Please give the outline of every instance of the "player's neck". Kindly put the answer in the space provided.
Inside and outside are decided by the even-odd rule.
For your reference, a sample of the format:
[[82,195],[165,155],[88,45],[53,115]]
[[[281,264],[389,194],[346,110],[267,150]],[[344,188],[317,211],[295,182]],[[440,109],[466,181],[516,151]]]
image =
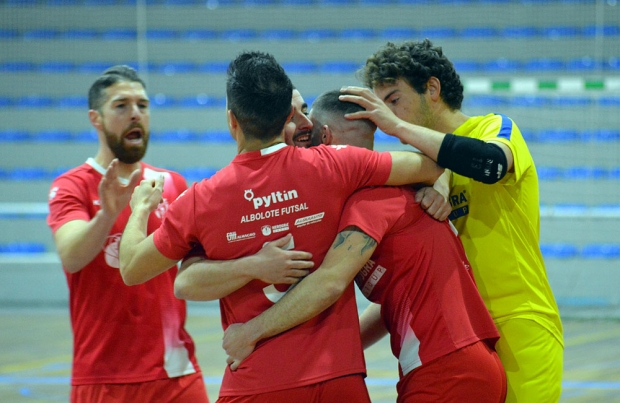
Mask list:
[[257,151],[267,148],[279,143],[284,143],[283,134],[267,141],[262,141],[258,139],[251,138],[249,139],[242,135],[239,142],[237,143],[238,147],[238,154]]
[[[92,159],[106,171],[111,161],[116,157],[108,150],[102,150],[100,149],[96,156]],[[129,164],[123,163],[119,161],[118,168],[119,176],[126,179],[130,177],[131,173],[140,168],[141,167],[140,162]]]
[[431,129],[444,133],[452,133],[459,127],[469,119],[469,116],[463,114],[460,110],[452,111],[446,108],[438,114],[437,118],[434,123],[434,127]]

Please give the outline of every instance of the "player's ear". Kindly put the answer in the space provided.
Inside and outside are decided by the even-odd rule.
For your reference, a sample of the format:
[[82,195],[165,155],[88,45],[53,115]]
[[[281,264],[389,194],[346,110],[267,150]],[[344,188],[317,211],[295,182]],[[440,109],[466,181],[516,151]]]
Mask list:
[[321,128],[321,138],[322,144],[327,145],[331,145],[333,141],[332,131],[331,130],[328,125],[323,125]]
[[435,101],[439,100],[440,95],[441,91],[441,83],[438,78],[431,76],[433,77],[430,77],[427,83],[427,90],[432,100]]
[[94,127],[98,130],[103,130],[102,121],[102,117],[100,112],[96,110],[92,109],[88,111],[88,117],[91,124]]

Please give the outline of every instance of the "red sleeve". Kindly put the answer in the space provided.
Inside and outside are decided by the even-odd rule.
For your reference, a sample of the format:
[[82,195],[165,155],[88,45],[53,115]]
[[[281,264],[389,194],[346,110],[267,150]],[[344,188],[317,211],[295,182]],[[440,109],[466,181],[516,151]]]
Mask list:
[[174,201],[170,205],[163,219],[160,227],[153,233],[155,246],[163,255],[170,259],[179,260],[183,258],[192,248],[198,241],[195,231],[194,206],[194,197],[196,184],[183,193]]
[[352,146],[325,146],[328,151],[333,156],[335,164],[334,171],[338,173],[343,178],[343,183],[355,189],[371,186],[381,186],[386,183],[390,175],[392,167],[392,158],[390,152],[378,152]]
[[395,225],[399,220],[403,214],[406,203],[406,199],[399,188],[393,187],[375,187],[362,189],[356,192],[350,197],[345,205],[341,218],[339,228],[339,232],[348,226],[356,226],[379,243],[383,238]]
[[49,211],[47,222],[54,234],[62,225],[70,221],[79,220],[90,221],[92,217],[90,215],[88,208],[90,202],[87,188],[85,183],[77,183],[78,179],[65,175],[55,179],[51,186],[48,199]]

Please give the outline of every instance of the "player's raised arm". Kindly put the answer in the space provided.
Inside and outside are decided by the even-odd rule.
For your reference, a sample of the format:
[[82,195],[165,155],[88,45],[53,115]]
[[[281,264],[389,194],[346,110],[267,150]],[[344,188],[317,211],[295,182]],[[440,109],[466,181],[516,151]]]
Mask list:
[[321,266],[292,289],[279,301],[263,313],[244,324],[236,324],[229,326],[224,335],[223,346],[229,356],[228,361],[233,371],[253,351],[257,342],[280,333],[306,321],[317,315],[330,306],[339,298],[356,275],[372,255],[377,245],[376,241],[355,227],[347,227],[337,235]]

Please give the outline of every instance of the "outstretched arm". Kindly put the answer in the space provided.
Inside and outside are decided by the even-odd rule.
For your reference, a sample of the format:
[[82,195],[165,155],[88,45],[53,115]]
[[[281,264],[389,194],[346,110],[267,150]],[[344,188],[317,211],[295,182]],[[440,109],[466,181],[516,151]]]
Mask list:
[[143,283],[168,269],[177,263],[178,261],[169,259],[160,253],[154,243],[152,234],[147,237],[147,227],[149,214],[157,208],[162,198],[164,179],[162,175],[158,180],[144,180],[135,189],[130,202],[132,211],[120,241],[119,254],[120,271],[124,282],[128,285],[134,285]]
[[183,262],[174,284],[175,294],[180,299],[205,301],[219,299],[239,289],[252,280],[257,279],[270,284],[295,284],[307,275],[314,264],[311,260],[312,254],[303,251],[287,250],[287,246],[293,237],[289,234],[284,237],[267,244],[257,253],[251,256],[225,261],[217,261],[209,260],[199,257],[193,257]]
[[227,328],[224,335],[223,346],[229,356],[227,360],[232,370],[236,369],[239,365],[253,350],[258,341],[275,335],[307,321],[332,305],[342,294],[358,272],[372,255],[377,245],[376,241],[355,227],[347,227],[338,234],[320,267],[288,292],[282,299],[263,313],[244,324],[233,324]]
[[90,221],[78,220],[69,221],[60,227],[54,234],[54,239],[63,266],[67,272],[74,273],[79,271],[89,263],[100,253],[111,230],[118,216],[128,203],[134,188],[139,180],[140,176],[140,170],[135,170],[131,175],[127,185],[121,184],[118,179],[118,160],[114,159],[108,167],[99,184],[98,190],[101,208]]
[[371,119],[384,133],[397,137],[401,142],[411,145],[441,165],[463,176],[485,183],[497,183],[505,174],[513,169],[513,155],[509,147],[498,141],[486,141],[440,132],[424,127],[409,123],[397,117],[386,104],[390,99],[380,100],[370,89],[358,87],[346,87],[341,90],[347,93],[339,98],[344,101],[354,102],[365,108],[365,110],[345,115],[346,119]]

